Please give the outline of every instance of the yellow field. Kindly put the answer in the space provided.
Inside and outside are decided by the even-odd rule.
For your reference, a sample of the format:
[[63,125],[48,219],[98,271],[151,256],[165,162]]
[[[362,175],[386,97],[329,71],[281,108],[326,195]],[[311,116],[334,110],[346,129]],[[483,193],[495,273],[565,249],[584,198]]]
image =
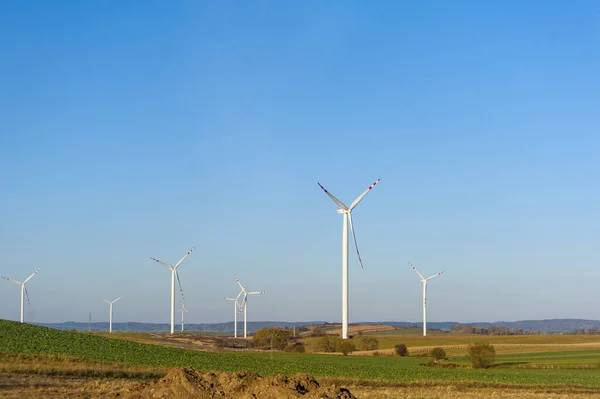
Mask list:
[[433,335],[425,337],[415,334],[406,334],[404,335],[379,335],[375,336],[379,342],[380,349],[391,349],[397,344],[406,344],[408,348],[443,346],[449,346],[466,345],[478,341],[484,341],[492,344],[495,346],[500,344],[507,345],[553,345],[576,344],[600,344],[600,336],[594,335],[532,335],[510,336],[488,335],[464,334],[457,334]]

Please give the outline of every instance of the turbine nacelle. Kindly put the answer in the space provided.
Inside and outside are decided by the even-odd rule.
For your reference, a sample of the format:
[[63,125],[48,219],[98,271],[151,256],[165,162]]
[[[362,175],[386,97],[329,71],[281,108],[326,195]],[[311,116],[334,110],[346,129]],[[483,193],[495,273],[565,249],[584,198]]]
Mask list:
[[348,210],[339,208],[340,209],[338,209],[335,211],[339,214],[346,214],[350,212]]

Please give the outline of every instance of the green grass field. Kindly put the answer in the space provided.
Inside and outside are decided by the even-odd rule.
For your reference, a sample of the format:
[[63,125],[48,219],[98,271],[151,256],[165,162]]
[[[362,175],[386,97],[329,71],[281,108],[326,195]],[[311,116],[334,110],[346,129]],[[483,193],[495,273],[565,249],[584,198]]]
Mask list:
[[[532,363],[561,365],[565,367],[569,364],[583,364],[598,365],[600,350],[571,351],[567,354],[558,352],[532,355],[522,354],[497,356],[497,362],[503,366],[485,370],[437,368],[424,367],[424,359],[412,357],[405,358],[393,357],[361,357],[330,355],[272,353],[216,353],[179,349],[108,338],[82,333],[55,330],[37,326],[7,321],[0,321],[0,352],[11,353],[43,353],[67,355],[87,360],[153,367],[167,367],[190,366],[198,369],[231,371],[248,370],[263,374],[285,374],[308,373],[318,376],[337,378],[377,379],[401,382],[432,381],[468,381],[472,383],[491,384],[593,387],[600,388],[600,368],[580,369],[530,369],[512,368]],[[456,360],[464,362],[459,356]]]

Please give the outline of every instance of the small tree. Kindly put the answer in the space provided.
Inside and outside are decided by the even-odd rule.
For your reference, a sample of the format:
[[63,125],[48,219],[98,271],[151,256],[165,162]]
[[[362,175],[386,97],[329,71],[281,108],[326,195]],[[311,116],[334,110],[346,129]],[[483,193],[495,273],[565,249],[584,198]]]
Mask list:
[[283,350],[286,346],[291,336],[291,331],[279,328],[265,328],[256,332],[252,340],[252,345],[257,348],[267,349],[271,349]]
[[442,360],[446,359],[446,354],[443,348],[439,347],[436,347],[431,350],[430,354],[434,363],[436,363]]
[[284,349],[285,352],[304,353],[305,353],[305,347],[303,343],[301,342],[292,342],[287,345]]
[[481,342],[477,342],[468,346],[468,352],[471,359],[471,363],[473,368],[487,368],[492,365],[495,359],[495,350],[493,346],[487,343]]
[[379,348],[379,343],[377,339],[373,337],[367,336],[361,336],[359,340],[359,344],[358,346],[360,350],[375,350]]
[[348,353],[349,353],[356,350],[356,348],[353,343],[348,340],[338,339],[336,345],[336,351],[339,352],[343,353],[344,356],[348,355]]
[[335,352],[336,348],[336,338],[338,337],[332,337],[324,336],[317,341],[315,345],[315,351],[320,352]]
[[405,344],[398,344],[394,346],[395,350],[395,353],[399,356],[404,357],[409,355],[407,347]]

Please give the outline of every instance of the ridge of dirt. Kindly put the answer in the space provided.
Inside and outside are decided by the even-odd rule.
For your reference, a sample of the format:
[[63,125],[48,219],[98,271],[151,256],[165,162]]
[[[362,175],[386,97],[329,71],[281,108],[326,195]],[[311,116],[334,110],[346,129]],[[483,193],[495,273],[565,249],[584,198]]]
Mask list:
[[140,384],[136,389],[132,389],[120,396],[126,399],[158,399],[167,398],[190,399],[203,399],[222,398],[251,399],[257,398],[266,399],[292,399],[296,398],[315,399],[356,399],[349,390],[332,385],[328,386],[321,386],[315,378],[307,374],[298,374],[294,376],[274,375],[264,376],[248,371],[241,371],[232,373],[199,371],[189,367],[170,370],[165,377],[155,382]]

